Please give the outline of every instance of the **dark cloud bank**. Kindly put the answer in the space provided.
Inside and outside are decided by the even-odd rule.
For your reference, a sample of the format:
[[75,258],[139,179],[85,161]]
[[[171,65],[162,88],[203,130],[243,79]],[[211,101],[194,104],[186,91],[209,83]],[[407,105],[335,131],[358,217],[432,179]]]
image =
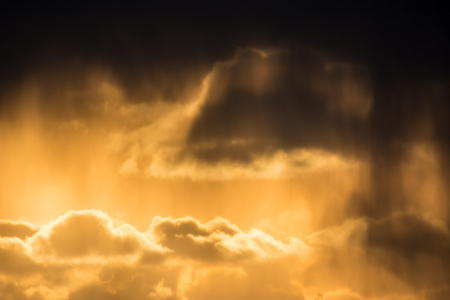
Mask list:
[[448,65],[445,25],[447,21],[441,7],[431,3],[395,4],[380,3],[374,4],[363,4],[356,1],[308,3],[278,3],[250,1],[212,4],[206,1],[185,2],[181,1],[160,1],[127,3],[119,1],[89,3],[84,1],[60,3],[48,2],[19,1],[2,5],[1,34],[2,89],[33,72],[48,72],[58,66],[61,73],[92,65],[102,65],[110,68],[131,93],[145,80],[157,80],[165,98],[172,98],[183,90],[181,79],[188,80],[183,72],[200,76],[209,69],[213,62],[231,57],[237,47],[282,47],[312,45],[339,57],[361,61],[370,65],[378,80],[388,82],[400,75],[431,77],[447,73]]
[[[57,93],[59,84],[50,84],[63,80],[74,89],[83,87],[84,71],[99,68],[107,70],[127,92],[129,101],[151,101],[157,99],[167,101],[182,101],[192,88],[198,87],[202,80],[218,61],[226,61],[234,56],[238,61],[232,66],[218,68],[211,90],[216,94],[207,103],[191,131],[190,142],[222,142],[228,139],[245,139],[252,141],[244,146],[224,146],[196,151],[197,157],[212,162],[223,159],[247,161],[259,152],[296,147],[313,147],[365,157],[373,162],[371,200],[355,202],[359,209],[370,215],[384,215],[390,211],[404,206],[397,175],[399,163],[412,142],[429,139],[435,146],[443,178],[450,177],[449,140],[449,65],[446,26],[448,22],[440,6],[433,3],[388,4],[383,2],[368,4],[351,1],[340,3],[262,3],[256,2],[211,4],[206,2],[138,2],[131,4],[118,1],[94,4],[83,2],[62,3],[19,1],[2,6],[0,61],[2,68],[0,84],[2,116],[12,115],[19,104],[10,100],[12,91],[28,78],[38,78],[44,89],[48,85],[48,94]],[[278,68],[273,84],[261,93],[234,83],[251,81],[252,74],[248,72],[249,65],[260,58],[250,52],[235,53],[238,48],[281,49],[288,52],[267,58],[262,64],[276,64]],[[369,113],[352,113],[352,107],[346,113],[329,103],[344,102],[351,84],[364,88],[347,97],[371,97]],[[56,110],[59,117],[70,116],[59,96],[49,96],[39,105],[44,113]],[[81,92],[69,108],[86,115],[88,97]],[[429,128],[426,134],[420,134],[422,126]]]

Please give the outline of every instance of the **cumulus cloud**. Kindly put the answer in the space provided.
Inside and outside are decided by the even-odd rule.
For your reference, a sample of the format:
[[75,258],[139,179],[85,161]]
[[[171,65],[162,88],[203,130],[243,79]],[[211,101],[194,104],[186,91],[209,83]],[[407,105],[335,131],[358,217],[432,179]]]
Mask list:
[[283,299],[347,299],[370,300],[391,299],[426,300],[444,299],[448,293],[450,235],[444,222],[418,214],[395,214],[383,219],[350,219],[339,226],[327,228],[300,239],[296,238],[276,239],[263,231],[255,229],[244,231],[226,219],[218,218],[203,223],[192,217],[176,218],[155,216],[148,231],[142,233],[129,224],[115,224],[107,214],[96,210],[70,212],[40,227],[34,235],[23,240],[16,237],[0,237],[0,290],[14,299],[49,299],[53,300],[78,299],[212,299],[247,299],[251,297],[268,300]]
[[15,222],[4,220],[0,220],[0,237],[17,237],[21,239],[23,239],[29,236],[31,236],[37,232],[39,227],[29,223],[23,222]]
[[[243,231],[228,220],[219,218],[203,223],[191,217],[175,219],[171,218],[155,217],[148,232],[141,232],[128,224],[116,225],[107,214],[96,210],[71,211],[41,227],[34,235],[23,240],[16,237],[0,237],[0,268],[1,290],[12,299],[50,299],[54,300],[73,299],[207,299],[212,296],[213,287],[222,285],[224,300],[237,296],[243,299],[256,292],[264,299],[277,299],[281,295],[291,295],[286,299],[301,299],[301,289],[278,279],[280,275],[289,280],[292,263],[303,265],[311,249],[298,239],[278,240],[259,230]],[[270,285],[265,293],[259,289],[260,272],[265,272],[263,281]]]
[[42,227],[38,233],[29,240],[29,242],[37,254],[68,258],[74,257],[93,256],[105,257],[135,254],[143,249],[153,249],[158,252],[162,250],[147,240],[143,234],[136,231],[133,227],[126,225],[115,227],[109,217],[102,212],[91,210],[93,211],[71,212],[61,217],[54,222]]
[[236,261],[248,259],[260,259],[283,256],[293,254],[306,254],[308,251],[308,247],[298,240],[293,238],[286,241],[278,241],[269,235],[259,230],[253,230],[249,232],[242,232],[238,228],[227,221],[219,218],[204,224],[200,224],[197,220],[190,218],[177,219],[165,218],[157,218],[152,222],[151,232],[156,237],[160,244],[173,250],[178,254],[193,258],[212,262],[219,261]]
[[0,238],[0,259],[2,262],[0,265],[0,272],[4,274],[11,275],[16,274],[20,275],[27,274],[35,272],[39,270],[39,265],[33,261],[29,254],[30,249],[28,245],[21,240],[17,238]]

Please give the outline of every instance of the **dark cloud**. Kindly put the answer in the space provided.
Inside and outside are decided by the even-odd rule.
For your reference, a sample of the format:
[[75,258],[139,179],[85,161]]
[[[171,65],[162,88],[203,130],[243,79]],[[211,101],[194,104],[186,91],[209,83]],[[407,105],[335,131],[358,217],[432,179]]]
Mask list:
[[[370,74],[361,66],[332,61],[322,54],[310,49],[287,51],[266,55],[253,49],[240,49],[231,61],[217,64],[214,69],[205,104],[199,116],[191,129],[189,141],[194,144],[200,144],[200,149],[194,150],[198,157],[213,162],[221,159],[242,160],[251,160],[252,156],[281,149],[304,148],[316,148],[350,153],[366,147],[367,123],[363,121],[371,106]],[[202,148],[201,143],[212,144],[216,143],[216,147]],[[243,145],[232,141],[249,141]]]
[[[227,54],[234,46],[224,47],[224,42],[213,38],[216,33],[184,18],[177,18],[181,10],[171,11],[169,6],[161,4],[152,5],[140,3],[130,6],[117,3],[107,3],[95,5],[84,3],[69,3],[65,5],[46,3],[36,4],[25,0],[21,5],[13,4],[2,9],[2,51],[0,55],[5,70],[0,81],[1,91],[6,93],[1,102],[6,106],[16,105],[10,102],[8,91],[30,77],[41,81],[41,86],[51,85],[53,95],[63,79],[73,86],[82,82],[92,69],[106,70],[126,92],[130,101],[154,101],[154,99],[169,101],[179,100],[189,89],[192,84],[197,85],[217,56]],[[58,105],[58,99],[48,98],[42,105],[43,109]],[[81,94],[77,100],[84,100]]]
[[[435,222],[415,214],[404,214],[378,221],[370,222],[367,231],[367,244],[370,254],[377,260],[379,264],[384,266],[403,280],[411,283],[418,288],[437,287],[444,285],[450,280],[450,273],[447,268],[450,264],[450,235],[444,223]],[[427,274],[425,279],[423,274]]]
[[446,226],[442,223],[432,221],[415,214],[402,214],[397,216],[376,221],[372,221],[369,225],[367,233],[368,246],[372,247],[389,249],[397,253],[404,258],[414,260],[414,258],[421,254],[430,255],[448,260],[450,251],[450,235]]
[[[230,59],[237,48],[284,49],[291,51],[264,60],[255,53],[241,51],[232,65],[217,67],[206,106],[191,131],[188,150],[209,163],[224,159],[248,162],[258,154],[296,147],[319,147],[343,152],[347,155],[364,155],[372,165],[369,196],[357,197],[351,208],[359,214],[377,217],[387,216],[391,211],[408,207],[408,201],[400,187],[399,164],[411,143],[418,139],[427,139],[436,146],[443,178],[450,178],[449,69],[449,46],[446,29],[449,22],[442,6],[435,3],[361,3],[357,1],[308,3],[277,3],[269,6],[255,1],[221,4],[202,1],[187,3],[181,1],[125,3],[121,1],[93,4],[81,1],[66,3],[20,1],[3,5],[0,17],[0,64],[2,68],[0,79],[0,114],[7,115],[22,108],[16,95],[30,79],[40,88],[39,107],[42,112],[65,119],[95,114],[97,96],[90,93],[90,74],[101,71],[123,91],[127,100],[132,102],[171,101],[184,101],[201,85],[201,81],[217,62]],[[252,83],[259,80],[258,74],[251,71],[254,64],[276,70],[261,93]],[[431,133],[425,137],[416,136],[417,123],[431,122]],[[368,95],[373,98],[366,116],[363,107],[354,104]],[[307,46],[325,53],[325,60],[313,52],[303,51]],[[226,142],[235,138],[249,139],[247,145]],[[203,143],[213,142],[213,147],[205,147]]]
[[[414,73],[409,75],[398,77],[392,74],[388,75],[384,78],[375,79],[376,90],[374,99],[374,103],[370,117],[370,150],[371,154],[370,163],[372,167],[371,176],[372,180],[371,193],[369,202],[362,201],[355,205],[360,207],[366,215],[377,217],[390,214],[389,212],[406,209],[411,203],[403,188],[400,164],[404,161],[414,144],[421,143],[427,143],[434,147],[441,168],[439,171],[442,179],[447,180],[449,167],[448,160],[448,138],[450,131],[450,125],[448,121],[450,82],[447,77],[437,79],[427,78],[427,74]],[[448,190],[440,201],[448,204]],[[407,187],[408,191],[417,187]]]
[[[238,50],[231,60],[218,63],[214,66],[205,104],[190,131],[187,150],[199,159],[212,164],[222,160],[228,160],[248,163],[260,155],[297,148],[322,149],[349,157],[355,157],[366,162],[370,168],[370,185],[364,199],[356,197],[358,203],[352,203],[350,209],[360,214],[372,217],[388,216],[392,211],[405,209],[412,204],[404,189],[401,167],[412,148],[417,144],[426,143],[434,149],[441,166],[438,172],[445,181],[450,174],[449,149],[450,124],[448,120],[450,82],[446,76],[434,77],[421,72],[400,73],[396,72],[381,74],[379,69],[368,64],[359,64],[351,59],[347,61],[338,60],[329,52],[319,52],[310,48],[282,50],[269,54],[248,48]],[[447,203],[448,189],[440,201]]]
[[319,3],[273,3],[267,6],[255,1],[222,4],[203,1],[188,3],[178,1],[145,3],[140,1],[132,3],[118,1],[93,4],[82,1],[63,3],[22,1],[3,5],[1,17],[1,48],[0,57],[3,70],[0,82],[3,91],[32,73],[51,75],[55,66],[59,67],[58,73],[70,73],[77,69],[95,66],[102,66],[111,70],[132,97],[143,100],[139,95],[141,89],[147,84],[165,99],[175,99],[184,94],[187,81],[201,79],[215,61],[229,58],[238,46],[268,47],[273,46],[311,45],[328,50],[336,55],[366,60],[381,70],[399,70],[403,73],[405,68],[426,69],[430,67],[444,69],[448,64],[444,28],[448,21],[438,6],[425,4],[407,5],[379,3],[363,4],[356,1],[348,1],[344,4],[327,1]]
[[432,300],[441,300],[448,299],[450,296],[450,287],[448,286],[444,286],[446,287],[443,287],[432,290],[425,291],[424,295],[425,299]]
[[407,293],[416,294],[418,298],[423,291],[429,290],[431,299],[434,290],[439,291],[446,285],[450,277],[448,269],[450,262],[450,235],[444,223],[416,214],[398,214],[380,220],[366,219],[347,221],[342,226],[325,230],[314,234],[306,239],[310,245],[314,246],[321,254],[322,259],[316,264],[311,266],[302,276],[304,282],[315,281],[322,277],[326,283],[328,278],[336,278],[334,285],[330,282],[326,288],[337,289],[344,285],[355,291],[363,297],[380,297],[402,291]]

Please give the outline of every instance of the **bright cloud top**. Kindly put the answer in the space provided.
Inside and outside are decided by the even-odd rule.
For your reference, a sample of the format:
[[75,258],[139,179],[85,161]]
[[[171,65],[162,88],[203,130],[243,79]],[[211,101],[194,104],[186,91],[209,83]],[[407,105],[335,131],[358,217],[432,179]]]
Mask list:
[[203,223],[193,218],[154,217],[148,231],[140,232],[132,226],[112,220],[107,214],[97,210],[69,211],[53,221],[39,227],[31,224],[3,221],[0,242],[0,293],[4,299],[106,299],[247,299],[251,298],[271,300],[280,299],[361,299],[365,300],[394,299],[446,299],[450,290],[447,283],[450,273],[444,267],[449,258],[450,238],[448,227],[436,220],[416,214],[399,214],[380,220],[364,219],[350,219],[339,226],[322,230],[300,239],[295,238],[277,239],[256,228],[244,231],[225,219],[219,218]]
[[[209,281],[209,276],[224,276],[234,281],[234,276],[249,276],[242,267],[247,264],[263,266],[270,261],[287,259],[298,260],[307,255],[310,250],[304,243],[296,239],[280,241],[261,231],[255,229],[245,233],[227,220],[218,218],[203,224],[190,217],[178,219],[155,217],[148,232],[140,232],[128,224],[115,224],[107,214],[96,210],[72,211],[41,227],[31,236],[25,237],[21,229],[14,234],[10,231],[0,238],[0,256],[2,263],[0,267],[0,287],[2,294],[9,293],[12,299],[87,299],[131,299],[185,299],[193,287],[202,288],[202,281]],[[2,221],[3,227],[12,227],[17,223]],[[117,281],[117,285],[110,284]]]

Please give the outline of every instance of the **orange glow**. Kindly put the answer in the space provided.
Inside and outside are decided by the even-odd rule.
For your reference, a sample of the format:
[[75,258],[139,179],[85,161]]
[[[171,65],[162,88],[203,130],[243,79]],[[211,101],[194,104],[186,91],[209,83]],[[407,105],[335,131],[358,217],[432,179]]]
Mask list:
[[[215,62],[202,78],[168,100],[153,82],[137,87],[132,95],[108,69],[95,68],[83,70],[76,84],[72,77],[28,78],[9,94],[11,102],[20,104],[12,118],[0,118],[0,275],[0,293],[8,291],[13,299],[175,299],[179,300],[224,299],[384,300],[391,299],[445,299],[428,296],[448,293],[450,235],[446,181],[440,166],[442,155],[430,132],[411,136],[400,146],[390,140],[394,148],[405,149],[397,164],[374,159],[377,148],[368,142],[369,120],[376,104],[369,69],[360,65],[336,61],[316,51],[308,50],[307,60],[286,58],[290,51],[238,48],[233,57]],[[402,200],[371,199],[380,182],[397,188],[390,194]],[[372,213],[384,200],[388,211],[385,215]],[[220,118],[232,121],[222,125]],[[308,109],[318,114],[311,117]]]

